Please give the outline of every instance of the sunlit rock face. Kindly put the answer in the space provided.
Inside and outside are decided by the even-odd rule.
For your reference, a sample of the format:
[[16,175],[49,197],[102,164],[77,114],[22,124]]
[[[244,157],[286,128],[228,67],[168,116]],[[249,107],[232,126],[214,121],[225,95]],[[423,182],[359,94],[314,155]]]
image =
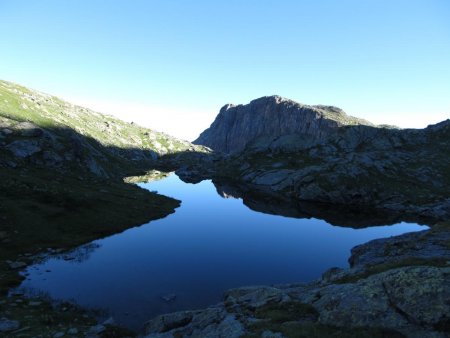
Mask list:
[[292,134],[301,135],[310,141],[320,140],[336,133],[339,127],[350,125],[368,125],[373,126],[370,122],[346,115],[344,111],[336,107],[319,105],[315,106],[304,105],[279,96],[266,96],[252,101],[245,105],[236,105],[228,104],[221,108],[220,112],[210,127],[204,131],[194,143],[209,146],[212,150],[228,153],[240,152],[251,144],[272,141],[278,137]]

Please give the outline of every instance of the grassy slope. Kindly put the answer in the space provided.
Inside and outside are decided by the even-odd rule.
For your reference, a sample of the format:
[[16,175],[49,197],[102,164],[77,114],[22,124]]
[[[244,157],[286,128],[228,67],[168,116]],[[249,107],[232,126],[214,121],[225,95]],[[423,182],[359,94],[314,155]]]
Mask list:
[[19,121],[30,121],[43,128],[70,128],[87,137],[93,138],[103,145],[126,149],[135,147],[154,150],[159,153],[184,151],[190,149],[200,150],[202,147],[195,146],[188,142],[174,138],[163,133],[144,128],[132,123],[128,123],[107,115],[101,114],[85,108],[71,104],[53,96],[35,91],[12,83],[0,80],[0,116]]

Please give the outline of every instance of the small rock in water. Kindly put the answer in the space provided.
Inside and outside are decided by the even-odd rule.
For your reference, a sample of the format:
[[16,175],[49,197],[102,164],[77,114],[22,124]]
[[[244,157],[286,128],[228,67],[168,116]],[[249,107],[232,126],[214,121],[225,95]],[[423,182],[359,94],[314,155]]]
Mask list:
[[104,321],[103,324],[104,325],[114,325],[115,321],[114,321],[113,317],[110,317]]
[[166,295],[165,295],[161,297],[164,301],[169,302],[171,302],[175,300],[176,298],[176,294],[168,294]]
[[66,334],[63,332],[58,332],[54,334],[53,337],[54,338],[60,338],[64,336]]
[[1,318],[0,321],[0,332],[7,332],[16,330],[20,328],[20,321],[10,320],[6,318]]

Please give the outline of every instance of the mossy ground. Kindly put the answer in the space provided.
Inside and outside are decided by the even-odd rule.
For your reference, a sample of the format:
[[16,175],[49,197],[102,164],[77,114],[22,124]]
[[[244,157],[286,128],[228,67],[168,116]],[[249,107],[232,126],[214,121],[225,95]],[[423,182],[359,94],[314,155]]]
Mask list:
[[259,338],[264,331],[270,331],[276,333],[280,333],[287,338],[360,338],[364,337],[371,338],[404,338],[405,336],[399,332],[377,328],[342,328],[318,324],[291,322],[287,322],[280,324],[270,324],[265,323],[254,327],[254,333],[247,334],[242,338]]
[[349,283],[354,283],[362,279],[364,279],[376,274],[378,274],[389,270],[403,267],[414,266],[425,266],[444,267],[448,267],[448,258],[440,258],[428,259],[411,257],[405,259],[394,261],[389,261],[385,263],[375,265],[367,267],[363,272],[355,274],[345,276],[338,280],[333,282],[338,284]]
[[[0,300],[0,313],[7,318],[18,320],[21,322],[21,326],[18,330],[8,333],[4,333],[4,337],[52,337],[57,333],[61,332],[66,333],[71,329],[75,329],[77,333],[65,336],[78,337],[85,337],[85,332],[95,325],[94,313],[89,312],[70,303],[57,303],[40,298],[25,298],[17,296],[13,296]],[[118,327],[111,325],[105,325],[105,330],[102,335],[109,338],[118,337],[116,338],[134,337],[135,333],[123,328]]]
[[385,338],[389,337],[392,338],[403,337],[403,335],[397,332],[378,328],[340,328],[317,323],[318,313],[311,305],[293,301],[289,302],[269,304],[263,306],[255,311],[254,316],[260,320],[247,328],[250,333],[246,334],[243,338],[255,338],[260,337],[264,331],[270,331],[274,333],[282,333],[284,337],[293,338],[358,338],[362,337]]

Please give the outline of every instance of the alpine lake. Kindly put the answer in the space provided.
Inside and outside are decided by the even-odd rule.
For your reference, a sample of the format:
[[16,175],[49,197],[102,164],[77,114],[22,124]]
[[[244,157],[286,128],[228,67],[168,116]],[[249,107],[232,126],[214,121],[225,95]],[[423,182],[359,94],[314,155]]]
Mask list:
[[96,310],[99,319],[113,318],[115,323],[139,331],[146,321],[160,314],[191,309],[203,308],[221,301],[223,292],[231,288],[249,285],[278,284],[308,282],[320,277],[323,272],[332,267],[347,267],[351,248],[371,240],[427,229],[424,225],[384,220],[383,215],[378,215],[373,219],[364,215],[335,210],[330,206],[303,205],[300,210],[297,205],[249,195],[232,186],[207,180],[194,184],[184,182],[173,173],[161,180],[138,184],[142,187],[182,201],[181,205],[175,212],[166,217],[87,244],[72,251],[51,256],[39,263],[28,267],[23,273],[26,278],[18,289],[29,295],[44,295],[56,301],[71,301],[85,308]]

